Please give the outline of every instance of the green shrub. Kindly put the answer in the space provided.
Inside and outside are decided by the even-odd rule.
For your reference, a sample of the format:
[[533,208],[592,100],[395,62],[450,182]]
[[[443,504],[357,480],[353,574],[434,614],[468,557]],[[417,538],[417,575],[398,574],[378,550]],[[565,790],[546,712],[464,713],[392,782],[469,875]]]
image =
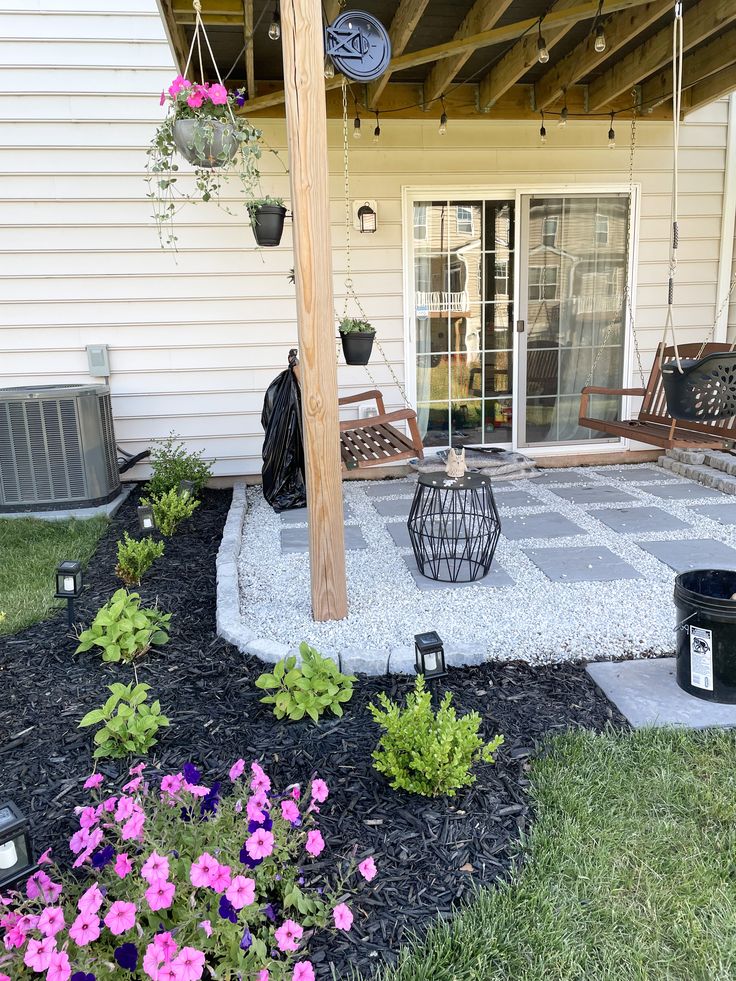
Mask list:
[[180,494],[177,488],[173,488],[162,494],[153,495],[149,498],[142,498],[141,503],[152,507],[156,526],[160,533],[167,537],[173,535],[181,522],[191,516],[200,503],[192,494]]
[[157,441],[151,452],[150,463],[153,473],[145,488],[147,494],[158,496],[178,487],[181,480],[189,480],[194,484],[194,495],[198,495],[212,475],[211,464],[202,459],[202,452],[188,452],[176,433],[172,432],[167,438]]
[[375,333],[375,329],[366,319],[360,319],[344,317],[339,323],[338,329],[341,334],[347,334],[359,332],[366,333]]
[[120,588],[97,613],[91,627],[81,633],[76,653],[85,652],[96,646],[101,647],[103,661],[114,662],[122,661],[131,662],[146,653],[152,645],[164,645],[169,639],[168,630],[171,614],[161,612],[156,608],[140,608],[140,594]]
[[138,585],[142,577],[152,565],[155,559],[160,557],[164,552],[164,542],[155,542],[149,535],[139,540],[131,538],[126,530],[123,540],[117,542],[117,555],[118,561],[115,571],[117,576],[127,585]]
[[452,704],[452,694],[446,693],[436,714],[432,710],[430,693],[425,690],[424,676],[418,675],[414,691],[408,694],[405,709],[393,702],[383,692],[378,695],[380,706],[370,704],[369,709],[375,721],[385,730],[373,755],[375,768],[388,778],[392,787],[427,796],[455,796],[456,790],[476,782],[470,768],[478,761],[493,763],[495,752],[503,742],[503,736],[497,736],[486,745],[478,733],[481,721],[480,714],[472,712],[458,718]]
[[297,721],[308,715],[316,722],[328,708],[337,716],[343,716],[342,704],[352,699],[354,676],[342,675],[334,661],[321,655],[313,648],[304,642],[300,645],[301,667],[296,666],[296,657],[292,656],[282,660],[275,665],[272,673],[267,672],[259,676],[255,683],[259,689],[275,692],[263,697],[260,702],[273,705],[275,718]]
[[79,728],[104,723],[94,735],[95,748],[94,758],[121,758],[131,755],[140,756],[146,754],[157,741],[156,736],[159,729],[170,726],[169,718],[162,715],[158,699],[149,707],[146,703],[150,686],[142,683],[132,683],[127,686],[117,683],[109,686],[111,694],[102,707],[88,712],[79,723]]

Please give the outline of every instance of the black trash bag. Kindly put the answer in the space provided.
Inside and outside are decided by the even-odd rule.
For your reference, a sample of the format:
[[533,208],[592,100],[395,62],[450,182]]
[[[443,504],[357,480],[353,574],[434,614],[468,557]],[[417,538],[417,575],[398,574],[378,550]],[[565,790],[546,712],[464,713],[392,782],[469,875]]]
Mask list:
[[263,449],[262,484],[264,497],[276,512],[280,512],[306,506],[306,489],[304,477],[304,451],[302,433],[301,404],[299,385],[294,373],[296,361],[296,351],[290,351],[288,368],[277,376],[266,391],[261,419],[265,434]]

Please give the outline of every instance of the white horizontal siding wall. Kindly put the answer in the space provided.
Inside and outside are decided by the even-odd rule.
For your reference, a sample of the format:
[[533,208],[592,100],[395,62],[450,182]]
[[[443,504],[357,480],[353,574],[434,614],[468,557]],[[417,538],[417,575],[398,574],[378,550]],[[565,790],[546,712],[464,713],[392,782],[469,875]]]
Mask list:
[[[143,179],[146,147],[161,113],[157,96],[173,75],[174,65],[153,0],[0,0],[0,132],[0,385],[88,382],[85,344],[109,344],[117,441],[134,452],[172,430],[216,460],[218,476],[260,471],[260,413],[265,387],[285,365],[288,348],[296,343],[294,292],[286,277],[293,263],[289,222],[279,249],[256,251],[239,199],[227,199],[239,211],[236,218],[211,205],[190,206],[180,213],[178,257],[160,250]],[[352,199],[377,198],[380,230],[373,236],[354,235],[353,273],[356,288],[399,379],[405,373],[402,283],[402,187],[501,186],[622,183],[628,179],[628,125],[617,122],[618,150],[606,148],[607,121],[571,122],[564,131],[551,126],[549,144],[540,148],[535,122],[453,121],[442,139],[432,112],[425,121],[381,119],[381,144],[351,142]],[[725,101],[700,112],[682,129],[681,238],[677,320],[683,339],[700,339],[715,313],[727,123]],[[636,311],[647,368],[660,333],[665,303],[669,229],[669,127],[659,123],[640,123],[635,179],[643,188]],[[345,268],[341,126],[331,121],[329,131],[336,306],[341,311]],[[264,192],[288,197],[288,180],[276,158],[264,156]],[[388,369],[375,357],[370,369],[393,409],[402,402]],[[344,394],[373,386],[363,370],[340,366],[339,377]],[[274,121],[265,127],[270,144],[285,156],[284,122]]]

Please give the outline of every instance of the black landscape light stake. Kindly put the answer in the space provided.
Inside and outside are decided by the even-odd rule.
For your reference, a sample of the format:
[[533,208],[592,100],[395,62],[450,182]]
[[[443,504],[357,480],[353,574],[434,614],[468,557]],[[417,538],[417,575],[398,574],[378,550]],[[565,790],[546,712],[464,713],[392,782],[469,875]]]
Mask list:
[[14,803],[7,801],[0,804],[0,892],[17,883],[34,870],[28,821]]
[[192,495],[194,491],[194,483],[189,480],[180,480],[178,487],[178,492],[180,496],[186,497]]
[[67,621],[70,628],[74,623],[74,599],[81,595],[82,589],[82,568],[80,562],[67,560],[60,563],[56,571],[56,598],[67,599]]
[[141,531],[148,532],[154,530],[156,525],[152,506],[146,505],[139,505],[137,508],[137,512],[139,527]]
[[435,631],[415,635],[415,669],[417,674],[421,674],[430,681],[447,675],[444,649],[442,640]]

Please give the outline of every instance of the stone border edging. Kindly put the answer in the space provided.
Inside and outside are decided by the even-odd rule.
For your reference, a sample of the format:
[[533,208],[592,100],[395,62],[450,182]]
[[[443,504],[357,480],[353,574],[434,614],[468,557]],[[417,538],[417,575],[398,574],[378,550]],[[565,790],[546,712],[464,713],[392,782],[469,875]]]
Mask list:
[[[290,655],[299,656],[298,649],[258,636],[244,624],[240,612],[240,600],[238,563],[242,542],[242,533],[247,510],[246,487],[245,482],[236,482],[233,487],[233,495],[216,560],[217,593],[216,610],[216,622],[217,634],[236,647],[240,652],[255,656],[267,664],[273,664]],[[386,651],[367,651],[363,648],[346,649],[342,651],[320,651],[323,655],[333,657],[342,672],[348,674],[362,673],[370,675],[401,674],[414,675],[414,650],[410,645]],[[478,649],[457,645],[449,645],[446,649],[447,666],[460,667],[482,664],[485,660]]]

